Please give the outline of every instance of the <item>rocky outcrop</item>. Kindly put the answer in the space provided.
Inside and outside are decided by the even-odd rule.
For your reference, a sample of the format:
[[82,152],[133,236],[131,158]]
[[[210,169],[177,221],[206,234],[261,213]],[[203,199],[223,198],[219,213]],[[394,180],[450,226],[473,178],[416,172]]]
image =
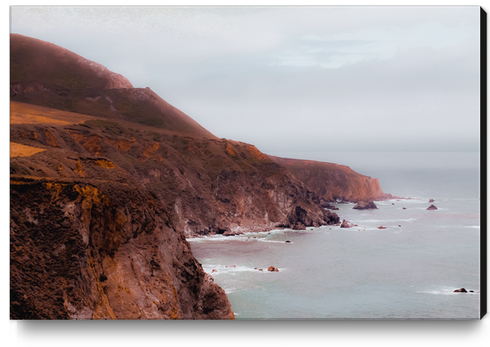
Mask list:
[[340,209],[332,205],[327,201],[322,198],[320,200],[320,204],[323,208],[331,210],[338,210]]
[[10,311],[12,319],[232,319],[233,312],[225,294],[204,271],[192,255],[190,248],[182,233],[176,230],[160,201],[143,189],[115,183],[101,182],[90,184],[79,182],[66,182],[55,180],[17,178],[12,181],[10,213],[11,220],[10,287],[11,298]]
[[279,272],[278,268],[273,267],[275,266],[270,266],[268,269],[269,272]]
[[431,204],[426,210],[437,210],[437,207],[435,205]]
[[452,292],[466,293],[469,292],[464,288],[459,288],[461,289],[457,289]]
[[306,210],[299,206],[297,206],[291,210],[287,217],[287,224],[281,224],[280,227],[292,228],[294,230],[305,230],[306,227],[313,226],[317,227],[323,225],[330,225],[335,224],[339,222],[339,217],[334,213],[324,210],[317,210],[314,215],[308,214],[307,210]]
[[433,199],[429,199],[429,201],[427,202],[432,203],[436,201]]
[[308,160],[289,159],[270,156],[275,161],[284,166],[289,170],[300,180],[308,186],[311,190],[317,194],[319,198],[329,202],[348,201],[353,202],[362,201],[383,200],[392,198],[392,196],[383,192],[377,179],[362,175],[354,171],[349,167],[332,163],[321,162]]
[[352,223],[351,223],[348,221],[344,219],[341,224],[340,227],[341,228],[350,228],[356,226],[358,226]]
[[376,204],[372,201],[360,201],[352,208],[355,209],[361,210],[372,209],[377,209],[377,208]]

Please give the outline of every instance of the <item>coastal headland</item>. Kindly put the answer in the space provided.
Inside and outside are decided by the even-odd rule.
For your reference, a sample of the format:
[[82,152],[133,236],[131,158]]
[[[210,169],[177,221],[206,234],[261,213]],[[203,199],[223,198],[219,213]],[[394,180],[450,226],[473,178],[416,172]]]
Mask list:
[[187,238],[216,234],[233,235],[237,233],[285,228],[300,229],[340,223],[339,215],[324,208],[326,202],[388,199],[392,196],[383,192],[378,181],[337,164],[284,159],[267,155],[251,144],[216,137],[190,117],[165,101],[149,88],[135,88],[126,78],[54,44],[11,33],[10,128],[11,153],[10,258],[11,319],[233,319],[234,315],[225,293],[202,268],[192,254]]

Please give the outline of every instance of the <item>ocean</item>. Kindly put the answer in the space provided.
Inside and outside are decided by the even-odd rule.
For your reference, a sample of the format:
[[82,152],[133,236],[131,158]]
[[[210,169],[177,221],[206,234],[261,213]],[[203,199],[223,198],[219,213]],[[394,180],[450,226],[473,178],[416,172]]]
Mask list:
[[[378,210],[353,210],[354,204],[337,204],[339,217],[358,225],[351,228],[328,226],[297,231],[287,229],[225,237],[221,235],[189,239],[193,253],[203,267],[226,292],[238,319],[479,319],[480,291],[480,169],[479,152],[317,152],[313,153],[286,153],[282,156],[333,162],[345,165],[362,174],[378,178],[384,192],[412,199],[396,199],[376,202]],[[434,199],[437,210],[427,211],[430,199]],[[475,293],[453,293],[461,286]],[[277,267],[279,272],[266,271],[269,266]]]

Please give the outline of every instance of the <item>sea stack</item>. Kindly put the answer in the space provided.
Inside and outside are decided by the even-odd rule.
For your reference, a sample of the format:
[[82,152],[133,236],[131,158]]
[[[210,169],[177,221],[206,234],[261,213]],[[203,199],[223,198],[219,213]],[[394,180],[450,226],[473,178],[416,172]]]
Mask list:
[[373,201],[367,201],[369,202],[364,201],[360,201],[352,208],[355,209],[361,210],[370,209],[377,209],[377,207]]

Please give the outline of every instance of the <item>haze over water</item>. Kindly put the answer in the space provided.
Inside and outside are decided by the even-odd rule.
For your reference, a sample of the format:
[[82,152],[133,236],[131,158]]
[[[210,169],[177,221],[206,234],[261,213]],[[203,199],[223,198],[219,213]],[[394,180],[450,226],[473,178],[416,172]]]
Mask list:
[[[480,253],[480,209],[479,152],[364,152],[320,153],[316,152],[302,158],[346,164],[358,172],[378,179],[385,193],[416,199],[376,202],[378,210],[352,210],[353,204],[337,204],[340,210],[335,212],[341,217],[359,226],[347,229],[331,225],[304,231],[281,230],[233,237],[214,236],[190,241],[194,255],[203,265],[205,271],[212,274],[216,282],[225,289],[238,319],[264,318],[363,319],[403,318],[458,319],[478,318],[480,301]],[[455,288],[475,290],[475,294],[452,293]],[[435,199],[436,211],[426,211],[430,198]],[[267,266],[279,267],[279,273],[267,272]],[[294,153],[289,153],[282,156],[294,157]],[[377,229],[382,225],[388,229]],[[259,272],[255,267],[265,269]]]

